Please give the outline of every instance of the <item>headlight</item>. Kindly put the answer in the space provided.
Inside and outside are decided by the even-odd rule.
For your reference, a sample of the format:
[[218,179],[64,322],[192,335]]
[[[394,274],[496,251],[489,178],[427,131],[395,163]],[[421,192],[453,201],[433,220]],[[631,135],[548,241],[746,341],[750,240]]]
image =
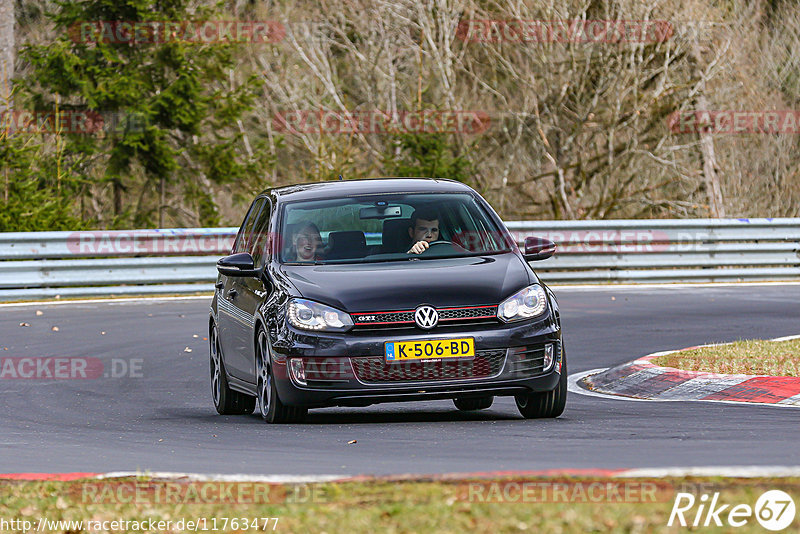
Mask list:
[[499,305],[497,314],[498,318],[505,322],[510,322],[533,318],[543,314],[547,307],[545,290],[539,285],[535,284],[525,288],[511,296]]
[[290,299],[288,306],[288,319],[290,324],[295,327],[301,329],[315,331],[345,331],[353,326],[353,322],[349,314],[319,303],[303,299]]

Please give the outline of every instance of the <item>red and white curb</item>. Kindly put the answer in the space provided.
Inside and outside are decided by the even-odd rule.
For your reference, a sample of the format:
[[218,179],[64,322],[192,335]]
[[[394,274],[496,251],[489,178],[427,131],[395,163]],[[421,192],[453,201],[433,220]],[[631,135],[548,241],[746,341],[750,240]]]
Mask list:
[[519,477],[541,478],[552,477],[636,478],[686,477],[691,476],[745,478],[786,477],[800,477],[800,466],[724,466],[688,467],[667,467],[612,469],[562,469],[491,471],[435,474],[406,474],[375,476],[371,475],[352,476],[332,475],[274,475],[210,474],[170,472],[124,471],[101,473],[16,473],[0,474],[0,481],[51,481],[108,480],[144,477],[150,480],[180,482],[247,482],[271,484],[334,483],[380,481],[449,481]]
[[[614,368],[594,370],[570,377],[570,392],[607,397],[612,396],[629,400],[689,401],[708,401],[762,404],[787,407],[800,407],[800,377],[784,377],[736,374],[721,374],[682,370],[654,365],[651,360],[664,355],[701,347],[697,346],[683,349],[654,353]],[[784,341],[800,338],[799,335],[774,339],[769,341]]]

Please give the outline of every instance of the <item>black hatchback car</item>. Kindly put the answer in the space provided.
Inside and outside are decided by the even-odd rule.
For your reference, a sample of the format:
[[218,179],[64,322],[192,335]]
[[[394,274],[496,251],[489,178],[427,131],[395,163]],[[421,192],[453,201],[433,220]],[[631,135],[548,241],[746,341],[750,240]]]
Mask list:
[[567,393],[567,367],[557,301],[551,290],[540,281],[527,262],[551,257],[556,246],[548,240],[528,236],[522,253],[497,214],[478,193],[461,183],[444,179],[384,179],[314,183],[266,190],[253,201],[236,238],[231,255],[217,261],[218,277],[209,317],[210,366],[213,401],[219,414],[249,414],[257,407],[265,420],[272,423],[301,421],[310,408],[332,406],[366,406],[372,403],[451,398],[459,410],[488,409],[495,396],[514,396],[521,414],[526,418],[557,417],[564,411]]

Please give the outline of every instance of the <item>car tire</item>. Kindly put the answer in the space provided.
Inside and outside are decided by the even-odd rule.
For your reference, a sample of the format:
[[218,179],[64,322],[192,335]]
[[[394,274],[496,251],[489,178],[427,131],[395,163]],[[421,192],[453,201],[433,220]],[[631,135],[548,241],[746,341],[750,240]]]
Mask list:
[[217,326],[212,324],[209,334],[209,351],[212,398],[216,411],[222,415],[242,415],[251,414],[255,409],[256,398],[233,390],[229,387],[219,342]]
[[456,408],[461,411],[473,411],[486,409],[492,406],[494,398],[492,395],[487,397],[471,398],[465,398],[459,397],[452,400]]
[[528,419],[535,418],[555,418],[560,416],[565,409],[567,393],[567,363],[565,355],[562,350],[562,358],[560,378],[558,384],[553,390],[546,392],[540,392],[521,395],[517,395],[515,399],[517,406],[522,416]]
[[286,405],[281,401],[277,391],[271,362],[270,351],[266,332],[263,328],[259,328],[256,338],[255,352],[257,379],[257,402],[262,419],[268,423],[277,424],[302,422],[307,414],[307,409],[299,407]]

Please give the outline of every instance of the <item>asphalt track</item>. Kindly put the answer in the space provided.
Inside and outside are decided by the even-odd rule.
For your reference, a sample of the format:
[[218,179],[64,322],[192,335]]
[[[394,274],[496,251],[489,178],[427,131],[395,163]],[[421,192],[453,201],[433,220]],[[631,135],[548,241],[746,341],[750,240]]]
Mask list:
[[[168,471],[231,474],[393,474],[589,468],[628,468],[686,466],[800,466],[800,409],[698,402],[635,402],[570,394],[565,414],[557,420],[523,420],[511,399],[496,399],[492,409],[474,414],[458,413],[449,401],[313,410],[303,425],[266,425],[256,416],[218,416],[211,404],[205,331],[210,298],[188,300],[47,304],[0,308],[0,358],[41,357],[85,357],[102,359],[108,371],[112,359],[142,359],[138,377],[52,380],[0,379],[0,473],[45,472]],[[555,289],[561,304],[570,373],[613,366],[656,351],[741,338],[771,338],[800,333],[800,285],[745,285],[718,287]]]

